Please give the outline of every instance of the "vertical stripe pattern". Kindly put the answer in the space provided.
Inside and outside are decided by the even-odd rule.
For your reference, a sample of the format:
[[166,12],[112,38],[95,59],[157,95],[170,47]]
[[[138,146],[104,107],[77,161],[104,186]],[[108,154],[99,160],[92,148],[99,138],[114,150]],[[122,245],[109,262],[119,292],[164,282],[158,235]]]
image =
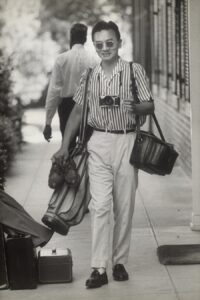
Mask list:
[[[88,85],[88,100],[89,106],[88,123],[91,127],[108,130],[123,130],[135,128],[135,115],[130,113],[123,107],[123,99],[133,99],[131,89],[130,66],[129,62],[127,62],[119,58],[118,62],[110,78],[106,77],[100,64],[95,67],[92,72],[90,77],[90,81]],[[138,89],[138,95],[140,102],[149,101],[152,97],[148,85],[145,71],[141,65],[133,62],[133,71]],[[120,106],[104,107],[100,106],[99,99],[107,95],[120,97]],[[73,98],[76,103],[82,105],[83,103],[84,90],[85,86],[86,72],[82,76],[79,86]],[[140,116],[140,121],[141,125],[145,123],[146,117]]]

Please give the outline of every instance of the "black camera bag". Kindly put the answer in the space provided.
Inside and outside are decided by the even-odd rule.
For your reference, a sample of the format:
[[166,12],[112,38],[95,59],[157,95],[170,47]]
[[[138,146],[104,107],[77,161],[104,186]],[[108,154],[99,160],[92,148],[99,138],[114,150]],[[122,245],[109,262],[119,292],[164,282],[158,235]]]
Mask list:
[[[156,136],[151,132],[141,131],[140,128],[139,116],[136,116],[136,129],[137,133],[130,159],[130,163],[135,167],[144,171],[150,174],[166,175],[171,173],[176,160],[178,156],[177,152],[172,144],[166,142],[156,117],[154,113],[152,116],[160,135],[161,139]],[[130,68],[132,84],[132,91],[134,99],[136,103],[140,103],[138,96],[138,92],[136,82],[133,74],[132,63],[130,63]]]

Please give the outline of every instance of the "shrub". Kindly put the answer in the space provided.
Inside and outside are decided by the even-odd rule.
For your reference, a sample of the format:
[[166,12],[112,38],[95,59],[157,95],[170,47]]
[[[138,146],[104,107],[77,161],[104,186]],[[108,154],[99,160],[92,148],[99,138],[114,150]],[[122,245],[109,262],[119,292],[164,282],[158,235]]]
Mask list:
[[10,60],[3,57],[1,50],[0,51],[0,189],[3,189],[5,184],[6,178],[6,172],[8,169],[10,164],[13,159],[18,147],[22,140],[21,129],[22,109],[20,103],[20,101],[14,98],[11,92],[12,82],[11,84],[10,76],[11,68],[11,64]]
[[3,149],[3,145],[4,144],[0,143],[0,190],[3,190],[4,189],[5,181],[5,175],[7,168],[7,161],[6,150]]
[[13,125],[12,120],[5,116],[2,116],[0,120],[0,142],[3,146],[3,150],[5,150],[8,164],[12,161],[17,150],[17,139],[15,135],[15,133],[13,129]]

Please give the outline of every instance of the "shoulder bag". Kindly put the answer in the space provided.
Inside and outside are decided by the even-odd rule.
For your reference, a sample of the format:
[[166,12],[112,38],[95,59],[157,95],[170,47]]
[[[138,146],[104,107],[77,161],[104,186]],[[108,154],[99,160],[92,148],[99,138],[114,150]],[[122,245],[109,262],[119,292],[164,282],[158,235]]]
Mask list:
[[67,184],[65,180],[61,185],[56,188],[53,193],[49,202],[48,208],[41,221],[56,232],[62,235],[67,235],[70,227],[79,224],[82,220],[84,216],[88,206],[90,200],[89,185],[88,173],[87,166],[87,161],[89,154],[86,148],[86,143],[85,141],[86,137],[87,115],[88,111],[87,98],[87,90],[89,78],[92,69],[88,69],[85,87],[84,101],[83,106],[82,113],[81,122],[78,141],[75,148],[71,151],[70,155],[70,159],[74,161],[78,175],[78,184],[72,185]]
[[[177,151],[174,148],[173,144],[167,143],[164,137],[155,114],[152,114],[153,119],[160,135],[160,138],[155,135],[150,131],[146,131],[140,130],[139,115],[136,116],[136,137],[135,141],[130,158],[130,162],[135,168],[140,169],[150,174],[166,175],[171,173],[178,155]],[[138,91],[135,78],[133,74],[133,70],[132,63],[130,63],[130,69],[132,85],[132,92],[134,99],[135,103],[140,103],[138,95]]]

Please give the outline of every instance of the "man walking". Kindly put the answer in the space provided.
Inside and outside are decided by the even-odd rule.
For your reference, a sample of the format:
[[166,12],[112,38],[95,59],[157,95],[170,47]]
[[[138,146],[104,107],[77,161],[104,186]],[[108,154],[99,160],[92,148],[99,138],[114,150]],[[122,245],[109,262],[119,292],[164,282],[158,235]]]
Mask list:
[[55,63],[52,73],[50,83],[48,89],[46,101],[46,120],[44,129],[43,133],[44,137],[47,141],[50,141],[52,133],[51,122],[58,108],[58,112],[60,124],[60,130],[63,138],[66,122],[69,116],[74,105],[73,96],[80,80],[80,78],[85,69],[90,66],[94,66],[96,62],[94,60],[84,47],[84,45],[87,39],[87,27],[83,24],[77,23],[72,26],[70,33],[70,50],[63,53],[58,56]]
[[[134,63],[131,65],[138,89],[139,104],[134,103],[131,92],[130,64],[119,57],[118,53],[121,46],[121,36],[117,25],[113,21],[108,22],[100,21],[93,27],[92,34],[92,39],[97,53],[101,59],[101,63],[92,70],[89,83],[88,103],[89,107],[88,119],[88,123],[93,129],[93,133],[87,145],[89,154],[88,162],[91,198],[92,242],[91,274],[86,283],[86,288],[96,288],[108,283],[106,270],[108,265],[109,259],[110,219],[110,211],[113,203],[114,221],[112,253],[113,278],[117,281],[129,280],[129,276],[124,265],[127,264],[130,245],[132,221],[136,191],[138,183],[138,170],[129,164],[129,160],[135,139],[136,135],[136,120],[135,116],[139,114],[141,124],[145,122],[147,114],[153,113],[154,109],[154,104],[147,83],[144,69],[141,65]],[[66,160],[68,157],[68,150],[70,142],[73,138],[80,123],[80,113],[84,98],[85,78],[85,73],[82,77],[79,87],[73,98],[76,103],[66,126],[66,130],[61,148],[54,156]]]

